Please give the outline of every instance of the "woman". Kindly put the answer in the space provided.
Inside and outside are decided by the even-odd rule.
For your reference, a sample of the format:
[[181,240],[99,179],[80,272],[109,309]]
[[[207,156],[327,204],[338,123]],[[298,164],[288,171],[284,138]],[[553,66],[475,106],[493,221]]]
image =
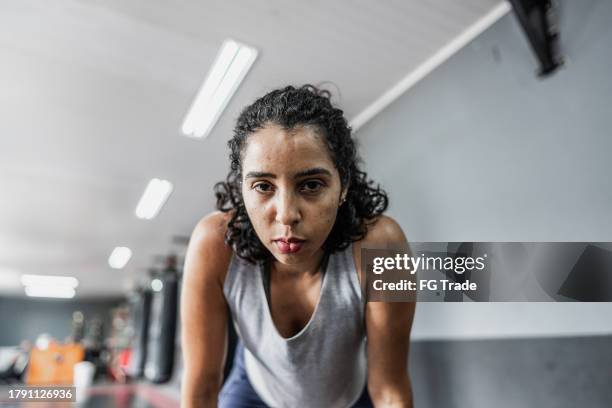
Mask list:
[[[215,185],[218,211],[203,218],[193,232],[186,259],[182,299],[182,337],[185,366],[182,393],[182,407],[367,407],[412,407],[412,398],[407,366],[409,336],[414,310],[413,303],[365,303],[361,298],[361,247],[385,247],[406,244],[405,236],[396,221],[381,214],[387,209],[387,196],[360,171],[354,142],[342,111],[331,105],[329,93],[308,85],[300,88],[288,87],[270,92],[244,109],[237,121],[233,139],[229,141],[231,169],[226,181]],[[231,373],[221,388],[227,340],[228,306],[239,338]]]

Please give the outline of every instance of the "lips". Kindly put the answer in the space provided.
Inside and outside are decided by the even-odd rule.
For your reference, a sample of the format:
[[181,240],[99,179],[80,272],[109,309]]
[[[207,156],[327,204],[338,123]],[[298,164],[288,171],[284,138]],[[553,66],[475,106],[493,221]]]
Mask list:
[[297,253],[303,247],[304,240],[295,238],[282,238],[274,240],[274,242],[278,248],[280,252],[284,254],[291,253]]

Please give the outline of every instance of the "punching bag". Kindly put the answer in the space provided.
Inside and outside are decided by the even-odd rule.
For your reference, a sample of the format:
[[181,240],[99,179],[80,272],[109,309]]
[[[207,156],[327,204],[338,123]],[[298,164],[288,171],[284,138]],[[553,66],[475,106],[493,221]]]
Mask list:
[[144,372],[147,379],[156,383],[166,382],[171,378],[173,369],[174,359],[177,311],[178,277],[175,257],[169,257],[164,270],[158,276],[154,276],[151,281],[152,296],[146,360]]
[[151,291],[148,287],[131,295],[129,299],[130,315],[130,325],[134,331],[134,336],[132,342],[132,353],[127,372],[132,377],[139,378],[143,376],[147,351],[151,301]]

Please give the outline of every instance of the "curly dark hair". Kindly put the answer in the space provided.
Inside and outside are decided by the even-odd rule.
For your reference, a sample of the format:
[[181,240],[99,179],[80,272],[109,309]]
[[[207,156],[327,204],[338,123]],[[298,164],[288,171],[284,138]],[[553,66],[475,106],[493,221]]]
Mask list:
[[254,263],[268,259],[271,255],[257,235],[248,216],[241,193],[242,171],[242,152],[249,135],[271,124],[277,125],[289,130],[301,126],[313,126],[324,135],[332,159],[340,175],[342,189],[348,186],[345,202],[340,206],[335,223],[323,246],[324,250],[329,253],[345,249],[352,243],[366,236],[368,225],[388,208],[388,197],[385,191],[368,178],[367,174],[359,168],[360,159],[349,127],[342,110],[332,106],[330,92],[311,85],[305,85],[298,88],[289,86],[269,92],[244,109],[237,119],[233,137],[228,143],[230,150],[230,170],[225,181],[216,183],[214,189],[217,201],[216,208],[223,212],[232,212],[225,239],[239,257]]

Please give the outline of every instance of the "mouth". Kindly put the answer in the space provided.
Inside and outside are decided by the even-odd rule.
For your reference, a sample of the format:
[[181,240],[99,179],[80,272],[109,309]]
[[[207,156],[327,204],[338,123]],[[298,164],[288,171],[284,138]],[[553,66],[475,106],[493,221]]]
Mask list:
[[274,243],[277,247],[281,253],[285,254],[292,253],[296,253],[300,251],[305,241],[306,240],[291,237],[289,238],[280,238],[273,240]]

